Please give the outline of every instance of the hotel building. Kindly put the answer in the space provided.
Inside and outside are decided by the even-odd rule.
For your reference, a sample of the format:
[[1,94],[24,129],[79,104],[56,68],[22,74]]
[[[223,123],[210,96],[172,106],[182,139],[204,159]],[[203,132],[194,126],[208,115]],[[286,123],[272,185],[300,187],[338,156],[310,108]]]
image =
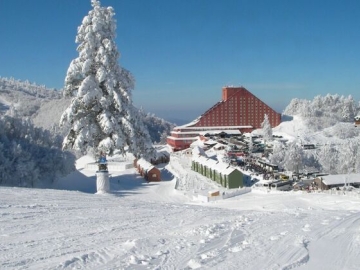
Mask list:
[[271,126],[275,127],[281,123],[281,115],[275,111],[243,87],[224,87],[222,90],[222,99],[210,108],[199,117],[193,121],[185,125],[175,127],[167,139],[167,143],[176,151],[182,150],[188,148],[192,142],[196,140],[200,133],[229,132],[236,130],[242,132],[250,132],[255,129],[261,128],[261,124],[264,120],[264,115],[267,114]]

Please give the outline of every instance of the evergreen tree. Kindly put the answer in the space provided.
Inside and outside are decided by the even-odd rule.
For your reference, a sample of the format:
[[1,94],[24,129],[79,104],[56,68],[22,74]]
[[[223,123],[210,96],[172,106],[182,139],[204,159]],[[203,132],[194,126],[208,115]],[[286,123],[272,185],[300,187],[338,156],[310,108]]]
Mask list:
[[284,161],[284,166],[287,170],[292,171],[298,172],[302,169],[303,165],[303,155],[304,155],[302,147],[298,143],[297,141],[292,141],[294,142],[289,143],[285,154]]
[[264,116],[264,120],[261,124],[262,132],[264,141],[272,141],[273,137],[272,136],[272,128],[269,121],[268,116],[266,113]]
[[95,153],[104,152],[111,155],[117,150],[124,154],[126,146],[135,155],[150,159],[155,153],[148,133],[132,104],[131,92],[134,87],[134,80],[131,74],[118,64],[119,53],[115,43],[115,35],[116,23],[114,18],[114,11],[112,7],[100,7],[100,1],[92,0],[92,10],[84,18],[76,36],[76,41],[79,45],[77,49],[79,56],[70,63],[65,80],[64,95],[73,98],[71,104],[62,115],[60,124],[70,123],[71,127],[63,143],[63,149],[72,148],[85,154],[89,149],[93,149]]
[[159,144],[166,144],[167,142],[168,132],[165,130],[161,133],[160,138]]
[[253,140],[251,132],[250,134],[248,146],[249,152],[249,156],[252,156],[252,154],[254,147]]
[[344,174],[351,173],[358,173],[357,168],[358,170],[359,164],[359,160],[358,162],[359,157],[358,152],[359,154],[360,146],[360,142],[358,138],[354,139],[348,139],[345,144],[339,145],[338,166],[337,171]]
[[23,119],[6,116],[0,116],[0,185],[15,186],[37,187],[48,186],[52,184],[58,177],[66,175],[75,169],[75,156],[71,153],[62,151],[57,143],[58,139],[56,135],[52,134],[48,131],[40,128],[34,127],[30,120]]
[[322,146],[318,152],[318,161],[321,165],[322,169],[325,173],[336,174],[336,166],[338,163],[338,159],[339,153],[335,147],[330,144],[326,144]]
[[355,117],[356,107],[355,102],[352,97],[351,94],[348,98],[344,99],[344,104],[342,110],[342,116],[343,120],[348,122],[353,121],[354,117]]
[[276,141],[275,140],[273,147],[273,151],[269,158],[269,159],[271,163],[279,166],[282,167],[284,166],[284,158],[286,154],[286,148],[284,144],[284,143]]

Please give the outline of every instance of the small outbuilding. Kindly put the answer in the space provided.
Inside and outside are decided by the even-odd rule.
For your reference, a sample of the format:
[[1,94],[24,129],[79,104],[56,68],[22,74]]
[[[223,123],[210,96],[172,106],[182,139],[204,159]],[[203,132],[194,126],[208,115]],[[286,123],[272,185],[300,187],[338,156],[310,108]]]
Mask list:
[[213,190],[208,192],[208,197],[215,197],[220,196],[220,191],[218,190]]
[[327,175],[319,176],[314,178],[314,183],[319,189],[323,190],[327,190],[333,188],[341,187],[346,186],[350,186],[359,187],[360,185],[360,175],[358,174],[347,174],[343,175]]
[[153,165],[149,162],[142,158],[141,159],[135,160],[134,163],[135,166],[140,175],[144,177],[144,179],[148,181],[149,182],[156,182],[161,181],[161,174],[160,170]]
[[160,151],[156,153],[156,158],[151,160],[151,163],[154,165],[165,163],[168,163],[170,160],[170,153],[166,151]]

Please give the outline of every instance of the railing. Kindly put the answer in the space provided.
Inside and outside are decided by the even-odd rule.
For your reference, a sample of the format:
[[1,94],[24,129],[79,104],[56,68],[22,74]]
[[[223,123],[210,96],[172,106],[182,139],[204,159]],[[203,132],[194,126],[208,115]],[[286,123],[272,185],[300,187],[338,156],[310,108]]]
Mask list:
[[313,189],[307,190],[303,190],[302,193],[323,193],[331,195],[344,196],[348,196],[358,198],[360,198],[360,189],[344,190],[340,188],[339,190],[333,189],[327,190]]

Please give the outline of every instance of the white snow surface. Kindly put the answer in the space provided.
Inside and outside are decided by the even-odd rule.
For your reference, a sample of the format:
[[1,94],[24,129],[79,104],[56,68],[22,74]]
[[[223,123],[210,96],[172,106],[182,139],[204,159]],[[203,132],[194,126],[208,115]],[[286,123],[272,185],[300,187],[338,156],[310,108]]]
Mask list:
[[205,182],[199,189],[216,190],[212,182],[188,169],[185,157],[175,156],[169,165],[161,167],[163,182],[147,183],[132,169],[111,172],[111,194],[96,194],[95,172],[85,169],[85,164],[95,162],[90,157],[83,157],[77,161],[77,171],[57,183],[57,189],[32,189],[0,187],[0,269],[257,269],[360,269],[360,199],[358,194],[354,196],[337,194],[287,192],[265,193],[256,190],[233,198],[205,203],[195,203],[190,195],[198,191],[174,190],[176,182],[186,177]]

